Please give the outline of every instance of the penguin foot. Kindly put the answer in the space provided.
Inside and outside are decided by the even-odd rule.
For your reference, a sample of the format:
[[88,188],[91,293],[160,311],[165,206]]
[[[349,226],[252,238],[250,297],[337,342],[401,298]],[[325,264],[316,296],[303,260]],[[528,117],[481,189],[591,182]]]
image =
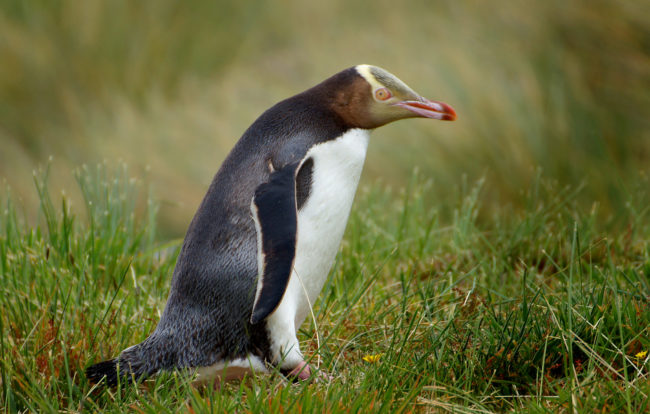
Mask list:
[[301,361],[295,368],[288,372],[287,376],[296,380],[300,381],[304,381],[308,380],[311,376],[311,366],[304,361]]
[[301,361],[296,367],[291,370],[283,370],[282,373],[289,381],[296,382],[308,381],[310,378],[317,382],[326,381],[330,381],[334,378],[322,371],[318,371],[317,375],[312,379],[312,370],[310,365],[306,361]]
[[291,382],[300,382],[309,380],[311,376],[311,367],[305,361],[301,361],[295,368],[291,369],[283,369],[279,371]]

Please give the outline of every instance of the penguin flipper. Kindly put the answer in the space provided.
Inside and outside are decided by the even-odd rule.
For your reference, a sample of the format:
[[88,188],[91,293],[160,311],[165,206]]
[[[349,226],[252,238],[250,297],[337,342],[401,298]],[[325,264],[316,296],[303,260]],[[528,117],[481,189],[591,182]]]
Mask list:
[[288,285],[295,257],[297,233],[296,175],[298,164],[291,164],[271,173],[269,181],[260,185],[256,190],[251,205],[257,233],[258,247],[258,277],[256,295],[250,322],[255,324],[263,320],[275,310],[280,303]]

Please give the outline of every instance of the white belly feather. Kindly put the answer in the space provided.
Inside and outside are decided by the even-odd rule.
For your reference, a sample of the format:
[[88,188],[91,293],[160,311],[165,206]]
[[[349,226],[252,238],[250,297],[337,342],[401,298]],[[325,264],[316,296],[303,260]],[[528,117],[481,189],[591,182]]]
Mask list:
[[340,137],[312,147],[304,158],[313,158],[312,183],[308,199],[298,212],[297,221],[298,232],[294,266],[287,288],[280,304],[267,320],[267,329],[270,335],[272,352],[276,355],[282,354],[283,366],[295,366],[296,361],[302,360],[295,334],[314,304],[325,282],[338,250],[346,225],[365,159],[369,137],[369,130],[354,129],[347,132]]
[[313,147],[308,153],[305,159],[311,157],[313,161],[312,184],[309,197],[298,213],[298,230],[295,262],[290,284],[295,284],[297,289],[291,289],[292,299],[285,294],[284,300],[294,300],[296,304],[295,326],[297,330],[309,313],[309,306],[314,304],[325,282],[338,250],[346,225],[365,159],[368,144],[369,134],[367,130],[354,129],[336,139]]

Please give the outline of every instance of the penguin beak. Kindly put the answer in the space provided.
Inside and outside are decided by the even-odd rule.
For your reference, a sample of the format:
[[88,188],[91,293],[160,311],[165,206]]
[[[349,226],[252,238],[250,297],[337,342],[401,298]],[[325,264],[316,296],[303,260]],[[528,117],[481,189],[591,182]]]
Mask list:
[[456,113],[452,107],[442,102],[428,100],[422,97],[421,100],[411,100],[398,102],[394,104],[410,111],[416,114],[417,116],[441,120],[453,121],[457,118]]

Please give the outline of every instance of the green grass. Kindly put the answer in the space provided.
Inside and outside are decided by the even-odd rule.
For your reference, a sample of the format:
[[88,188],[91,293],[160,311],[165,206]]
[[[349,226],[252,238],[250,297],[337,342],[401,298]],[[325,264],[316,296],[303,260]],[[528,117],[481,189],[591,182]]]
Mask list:
[[[643,2],[608,0],[568,3],[560,0],[471,2],[443,1],[306,2],[291,0],[277,4],[204,0],[185,4],[169,0],[33,0],[7,0],[0,4],[0,178],[12,190],[0,193],[0,404],[7,411],[238,411],[424,411],[649,412],[649,361],[635,356],[650,349],[650,191],[648,10]],[[143,339],[153,329],[163,308],[180,239],[218,165],[244,130],[270,105],[309,87],[341,69],[359,63],[377,64],[396,74],[424,96],[449,102],[460,115],[455,123],[411,121],[383,127],[374,133],[364,176],[337,263],[315,309],[316,322],[306,322],[300,335],[304,347],[335,380],[330,383],[293,386],[275,374],[226,385],[221,391],[192,388],[186,375],[166,374],[140,388],[101,391],[90,387],[81,373],[84,367]],[[30,171],[53,155],[55,160],[31,182]],[[106,163],[69,174],[76,165]],[[382,355],[374,364],[362,360],[367,355]]]
[[[394,192],[379,184],[360,188],[337,262],[314,310],[315,320],[304,323],[299,335],[304,352],[334,379],[321,383],[290,385],[280,375],[263,375],[227,384],[220,390],[192,387],[187,373],[167,373],[140,385],[107,390],[90,387],[83,374],[83,368],[142,340],[153,329],[163,309],[180,240],[166,240],[156,236],[157,205],[141,182],[131,178],[125,166],[78,169],[74,174],[84,202],[71,207],[65,196],[51,196],[46,170],[33,176],[41,207],[37,224],[31,224],[7,193],[0,216],[0,403],[6,412],[28,411],[245,412],[577,412],[650,412],[650,361],[640,353],[650,350],[650,209],[647,178],[641,176],[625,201],[627,208],[609,221],[598,220],[598,206],[584,211],[578,204],[580,188],[560,188],[539,176],[521,196],[522,211],[504,210],[487,218],[481,211],[486,192],[484,182],[460,184],[455,200],[434,204],[425,197],[437,184],[415,173],[405,188]],[[368,355],[380,355],[375,362],[363,361]]]

